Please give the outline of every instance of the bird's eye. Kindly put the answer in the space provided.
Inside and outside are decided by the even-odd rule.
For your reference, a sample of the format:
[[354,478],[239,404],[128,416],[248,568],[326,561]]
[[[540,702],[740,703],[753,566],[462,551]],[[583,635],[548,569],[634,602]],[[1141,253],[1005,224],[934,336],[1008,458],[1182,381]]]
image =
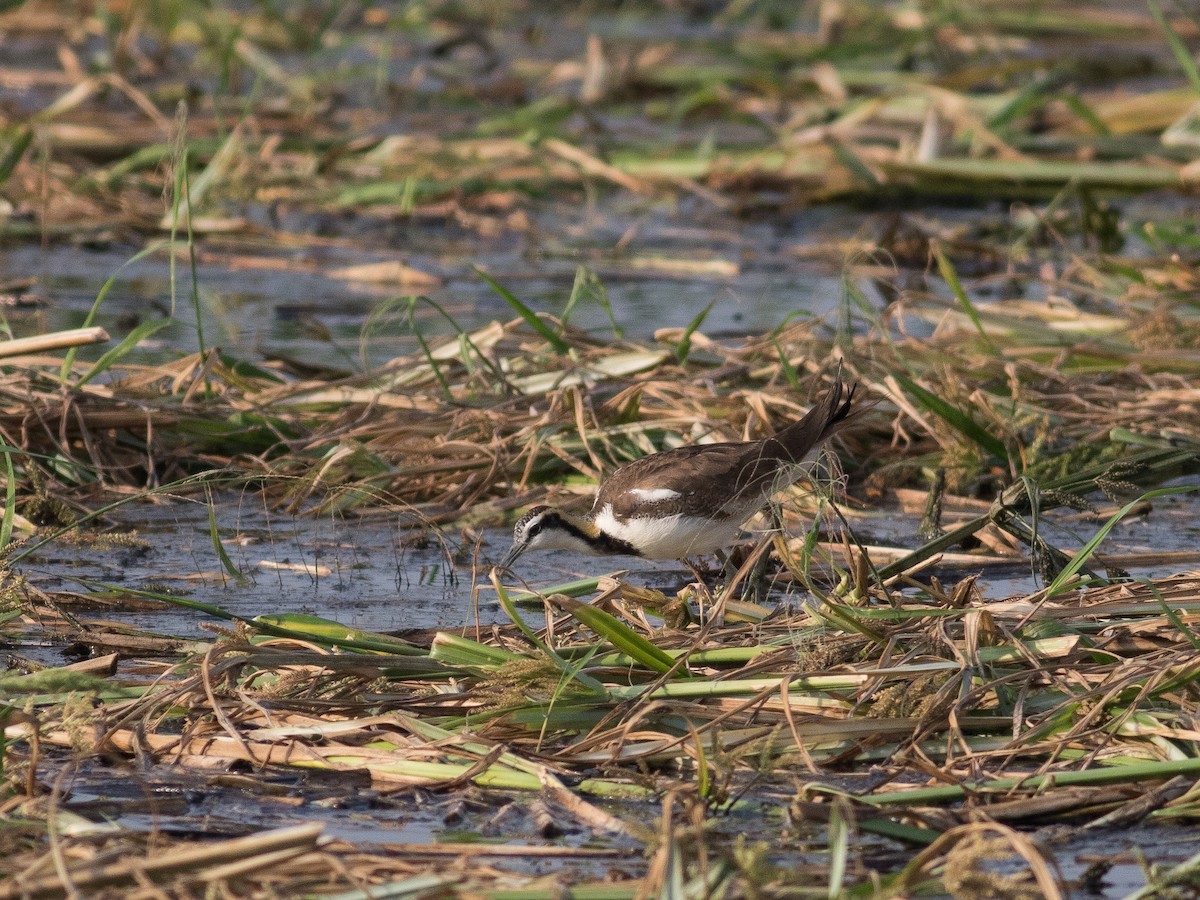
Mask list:
[[542,529],[542,522],[535,522],[529,526],[526,537],[531,538],[537,535]]

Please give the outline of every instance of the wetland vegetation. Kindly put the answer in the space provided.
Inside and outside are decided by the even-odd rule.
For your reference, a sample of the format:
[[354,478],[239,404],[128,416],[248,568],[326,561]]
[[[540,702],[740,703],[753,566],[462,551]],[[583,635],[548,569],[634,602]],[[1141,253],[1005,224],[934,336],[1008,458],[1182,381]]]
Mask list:
[[[588,897],[1192,896],[1200,884],[1200,21],[1189,4],[1048,2],[427,3],[0,2],[0,896]],[[662,570],[564,579],[527,558],[529,585],[490,567],[506,550],[504,528],[537,501],[579,502],[621,462],[692,441],[757,438],[796,418],[840,361],[871,407],[855,428],[838,437],[835,464],[778,498],[783,532],[761,533],[734,557],[729,576]],[[298,593],[249,610],[232,600],[252,576],[239,560],[240,541],[271,539],[271,516],[324,517],[354,531],[398,527],[397,541],[468,588],[472,607],[448,609],[438,627],[372,630],[304,612]],[[194,578],[131,527],[186,503],[208,541]],[[231,531],[230,504],[264,509],[261,535]],[[154,610],[186,610],[202,631],[153,627]],[[89,554],[112,560],[113,579],[98,578],[69,561]],[[1009,572],[1019,589],[997,592],[987,573]],[[402,608],[411,587],[402,577],[387,602]]]

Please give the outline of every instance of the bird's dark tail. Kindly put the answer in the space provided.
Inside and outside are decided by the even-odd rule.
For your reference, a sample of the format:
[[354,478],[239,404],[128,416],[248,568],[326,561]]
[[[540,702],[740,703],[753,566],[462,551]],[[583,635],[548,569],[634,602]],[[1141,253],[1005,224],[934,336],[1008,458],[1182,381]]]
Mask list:
[[832,386],[824,398],[810,409],[802,418],[782,429],[764,443],[767,456],[798,463],[807,456],[810,451],[854,422],[865,409],[861,406],[855,407],[854,401],[857,384],[845,388],[839,364]]

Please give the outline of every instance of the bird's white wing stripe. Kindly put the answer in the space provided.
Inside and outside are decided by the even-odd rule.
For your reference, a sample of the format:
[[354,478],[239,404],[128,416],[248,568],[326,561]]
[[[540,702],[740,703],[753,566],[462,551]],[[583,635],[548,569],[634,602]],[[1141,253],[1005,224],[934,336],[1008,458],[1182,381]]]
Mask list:
[[636,488],[631,488],[630,493],[634,494],[641,500],[652,503],[662,501],[678,499],[681,495],[679,492],[668,488],[656,488],[652,489]]

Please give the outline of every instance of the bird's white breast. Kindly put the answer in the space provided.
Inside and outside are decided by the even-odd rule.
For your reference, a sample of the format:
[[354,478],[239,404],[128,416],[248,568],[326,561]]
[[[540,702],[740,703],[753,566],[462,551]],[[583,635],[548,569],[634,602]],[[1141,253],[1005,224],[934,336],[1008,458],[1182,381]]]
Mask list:
[[599,530],[631,545],[643,557],[655,559],[678,559],[688,556],[705,554],[727,547],[736,540],[740,532],[741,521],[736,519],[714,520],[678,514],[659,516],[640,516],[622,520],[615,517],[611,504],[604,504],[593,521]]

